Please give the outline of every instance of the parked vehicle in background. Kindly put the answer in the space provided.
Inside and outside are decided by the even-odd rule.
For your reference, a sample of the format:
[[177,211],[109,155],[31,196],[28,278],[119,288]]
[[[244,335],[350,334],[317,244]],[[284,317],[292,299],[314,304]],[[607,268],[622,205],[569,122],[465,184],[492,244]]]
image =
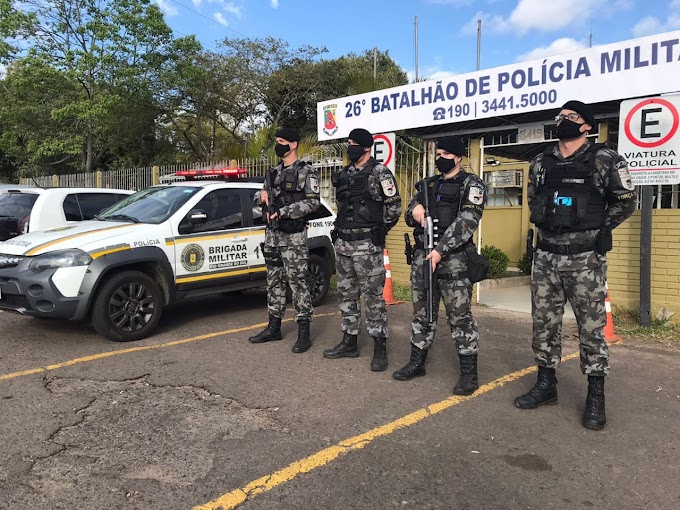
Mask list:
[[0,190],[0,241],[4,241],[25,233],[51,229],[65,226],[80,221],[94,219],[96,214],[135,192],[129,190],[88,188],[52,188],[44,189],[18,186]]

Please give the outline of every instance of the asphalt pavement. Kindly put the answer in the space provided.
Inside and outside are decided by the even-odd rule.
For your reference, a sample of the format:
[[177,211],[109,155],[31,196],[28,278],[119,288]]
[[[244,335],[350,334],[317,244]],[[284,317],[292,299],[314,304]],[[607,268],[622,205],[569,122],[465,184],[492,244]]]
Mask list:
[[458,375],[457,357],[443,318],[427,366],[427,375],[409,382],[395,381],[390,374],[408,361],[411,305],[390,306],[389,370],[380,374],[368,370],[373,347],[365,331],[360,338],[361,357],[328,361],[320,353],[340,341],[339,317],[333,295],[317,311],[312,327],[313,347],[304,355],[290,352],[297,332],[289,310],[282,341],[252,346],[246,339],[266,322],[265,294],[257,290],[238,295],[198,300],[177,306],[166,314],[156,335],[142,341],[120,345],[98,337],[88,325],[40,320],[0,313],[0,508],[15,509],[369,509],[641,509],[680,508],[680,443],[677,432],[680,406],[680,350],[651,344],[619,344],[612,346],[612,374],[607,379],[607,427],[602,431],[585,430],[580,424],[588,379],[580,373],[574,323],[565,326],[565,361],[558,371],[559,405],[531,411],[515,409],[512,398],[528,389],[535,379],[530,341],[531,325],[527,314],[475,306],[481,334],[480,390],[470,398],[454,397],[451,391]]

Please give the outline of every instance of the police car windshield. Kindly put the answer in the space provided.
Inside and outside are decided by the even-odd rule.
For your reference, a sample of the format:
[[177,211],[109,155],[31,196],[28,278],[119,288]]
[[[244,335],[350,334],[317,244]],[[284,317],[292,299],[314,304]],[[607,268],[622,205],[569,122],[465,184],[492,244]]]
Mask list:
[[192,197],[195,193],[199,191],[201,187],[179,186],[161,186],[146,189],[129,196],[99,214],[97,218],[101,220],[108,220],[119,221],[125,217],[133,218],[142,223],[158,224],[164,222]]

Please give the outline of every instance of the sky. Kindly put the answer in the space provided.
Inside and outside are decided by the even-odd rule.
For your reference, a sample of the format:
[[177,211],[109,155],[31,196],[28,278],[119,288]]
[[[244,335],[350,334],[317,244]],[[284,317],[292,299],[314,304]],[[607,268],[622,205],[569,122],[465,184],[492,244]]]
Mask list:
[[414,29],[416,15],[418,19],[418,77],[433,79],[475,71],[477,66],[477,20],[482,19],[480,68],[484,69],[547,56],[567,53],[588,47],[607,44],[680,29],[680,0],[345,0],[341,1],[315,0],[154,0],[164,12],[168,23],[178,36],[194,34],[206,48],[216,50],[220,41],[227,37],[273,37],[285,40],[294,48],[307,44],[328,49],[326,57],[333,58],[350,53],[359,53],[375,47],[388,53],[413,79],[415,72]]

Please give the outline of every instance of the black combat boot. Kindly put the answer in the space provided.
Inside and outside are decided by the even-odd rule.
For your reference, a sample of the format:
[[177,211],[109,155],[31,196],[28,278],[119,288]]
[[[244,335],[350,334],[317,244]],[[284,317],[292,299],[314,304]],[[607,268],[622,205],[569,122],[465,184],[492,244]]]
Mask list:
[[398,380],[407,381],[417,376],[423,376],[426,374],[425,363],[428,351],[420,349],[412,344],[411,345],[411,356],[409,362],[401,369],[393,373],[393,377]]
[[370,367],[371,371],[385,371],[388,365],[387,352],[386,345],[387,339],[379,337],[373,337],[374,341],[374,352]]
[[249,338],[249,343],[262,343],[270,341],[280,340],[282,339],[281,324],[281,318],[277,318],[269,314],[269,324],[263,331],[256,335]]
[[477,354],[473,354],[474,355],[459,356],[460,364],[460,376],[458,381],[452,392],[457,395],[472,395],[479,387],[477,369]]
[[582,421],[582,425],[587,428],[597,430],[603,429],[606,423],[605,406],[605,399],[604,386],[605,378],[602,376],[588,376],[588,392]]
[[541,405],[557,403],[557,381],[554,368],[539,367],[537,381],[533,387],[526,393],[516,398],[514,401],[515,406],[522,409],[534,409]]
[[334,359],[345,357],[358,357],[359,353],[357,345],[357,335],[352,335],[345,332],[341,343],[332,349],[325,350],[322,355],[327,358]]
[[298,336],[297,340],[292,349],[292,352],[297,353],[302,353],[306,351],[311,347],[310,332],[310,319],[303,319],[298,322]]

